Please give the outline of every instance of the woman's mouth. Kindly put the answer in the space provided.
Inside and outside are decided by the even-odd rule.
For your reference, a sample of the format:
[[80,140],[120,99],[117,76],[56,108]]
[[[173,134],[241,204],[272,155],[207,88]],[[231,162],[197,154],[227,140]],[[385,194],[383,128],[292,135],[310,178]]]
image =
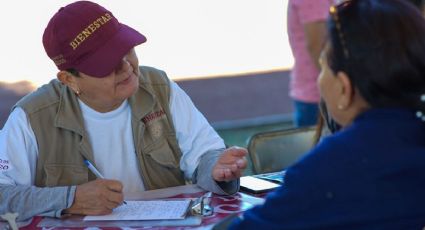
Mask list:
[[133,78],[134,76],[133,72],[132,74],[129,74],[127,78],[117,83],[117,85],[124,85],[128,83],[132,80],[132,76]]

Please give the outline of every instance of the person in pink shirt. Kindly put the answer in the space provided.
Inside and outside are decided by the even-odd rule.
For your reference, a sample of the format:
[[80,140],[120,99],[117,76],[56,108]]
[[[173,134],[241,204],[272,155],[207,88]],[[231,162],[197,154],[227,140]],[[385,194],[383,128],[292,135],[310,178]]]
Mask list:
[[294,56],[295,63],[291,73],[290,88],[290,95],[294,102],[294,123],[296,127],[315,125],[318,117],[318,104],[320,97],[316,82],[319,72],[318,58],[323,47],[326,35],[326,20],[330,5],[334,2],[331,0],[288,0],[287,26],[290,45]]

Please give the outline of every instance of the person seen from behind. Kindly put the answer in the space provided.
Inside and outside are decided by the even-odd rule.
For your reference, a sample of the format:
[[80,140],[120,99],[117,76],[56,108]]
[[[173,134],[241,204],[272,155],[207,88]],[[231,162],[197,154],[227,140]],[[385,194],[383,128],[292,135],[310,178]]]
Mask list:
[[327,22],[328,39],[320,58],[321,71],[318,83],[326,108],[330,115],[342,128],[337,132],[325,138],[301,159],[286,171],[284,183],[280,188],[268,195],[265,203],[244,213],[242,218],[234,220],[230,229],[320,229],[424,229],[425,222],[425,148],[425,21],[418,9],[406,0],[348,0],[330,8],[330,15]]

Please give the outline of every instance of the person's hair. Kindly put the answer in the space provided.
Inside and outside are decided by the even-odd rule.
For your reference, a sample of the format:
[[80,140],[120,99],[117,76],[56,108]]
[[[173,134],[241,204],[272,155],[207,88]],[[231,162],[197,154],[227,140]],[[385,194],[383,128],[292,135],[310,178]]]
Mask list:
[[81,76],[79,74],[79,71],[74,68],[68,68],[70,69],[66,69],[66,71],[75,76],[77,77]]
[[402,107],[425,111],[425,102],[421,102],[421,95],[425,94],[425,22],[420,11],[407,1],[403,0],[353,0],[340,3],[330,15],[327,23],[328,27],[329,44],[327,59],[330,67],[335,74],[340,71],[347,73],[353,85],[360,93],[363,98],[373,107]]
[[332,118],[328,112],[324,101],[321,99],[319,103],[319,109],[320,113],[319,114],[316,128],[315,133],[313,137],[313,141],[314,145],[318,144],[321,139],[323,134],[327,135],[332,134],[338,132],[341,128],[341,126],[334,120]]
[[424,5],[425,1],[423,0],[409,0],[409,2],[410,2],[420,9],[422,9]]

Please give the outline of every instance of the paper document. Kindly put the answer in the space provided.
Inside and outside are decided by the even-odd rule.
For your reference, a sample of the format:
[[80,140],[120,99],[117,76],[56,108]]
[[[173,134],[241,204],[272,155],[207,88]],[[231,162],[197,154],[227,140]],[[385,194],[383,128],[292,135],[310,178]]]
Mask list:
[[184,219],[189,207],[191,200],[189,199],[182,200],[165,200],[143,201],[127,201],[127,205],[124,204],[114,209],[112,213],[108,215],[98,216],[86,216],[83,220],[89,221],[112,220],[159,220],[180,219]]

